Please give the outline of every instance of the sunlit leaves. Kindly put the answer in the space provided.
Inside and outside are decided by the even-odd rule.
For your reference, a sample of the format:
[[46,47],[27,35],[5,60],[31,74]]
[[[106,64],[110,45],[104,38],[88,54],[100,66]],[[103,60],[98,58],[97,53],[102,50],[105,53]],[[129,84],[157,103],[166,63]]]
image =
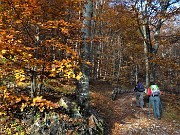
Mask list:
[[[45,110],[43,109],[52,109],[57,108],[60,106],[56,103],[54,103],[45,99],[42,98],[42,96],[38,96],[32,99],[32,100],[28,97],[24,95],[21,95],[17,96],[13,94],[14,93],[8,91],[5,87],[0,87],[0,90],[3,91],[3,94],[0,95],[0,99],[4,102],[3,103],[0,108],[1,114],[5,114],[6,110],[10,110],[9,109],[18,107],[19,102],[21,104],[20,109],[22,111],[24,111],[24,108],[30,106],[35,107],[33,106],[37,106],[41,112]],[[20,102],[23,101],[22,103]]]
[[52,65],[51,74],[50,76],[56,76],[58,74],[63,74],[63,76],[68,78],[68,79],[72,78],[77,79],[79,79],[82,73],[81,72],[77,72],[79,67],[78,68],[78,64],[77,62],[72,60],[73,59],[64,59],[61,61],[56,61],[56,59],[53,63],[55,64]]
[[37,106],[42,113],[44,110],[45,109],[50,109],[57,108],[60,106],[56,103],[54,103],[45,99],[42,98],[42,96],[38,96],[34,98],[31,104],[31,106]]
[[17,70],[16,69],[15,74],[16,81],[20,81],[21,82],[25,80],[25,75],[24,70],[20,69],[21,70]]
[[[14,67],[22,69],[23,68],[31,68],[38,65],[45,64],[45,69],[47,72],[50,68],[51,76],[56,76],[59,72],[63,71],[67,78],[71,78],[71,77],[75,78],[77,75],[73,74],[74,70],[73,68],[77,68],[78,66],[74,64],[78,57],[77,53],[72,49],[68,47],[69,45],[63,41],[66,36],[70,38],[72,30],[71,29],[76,25],[69,20],[69,21],[65,18],[66,14],[66,7],[70,5],[69,1],[56,1],[51,2],[43,1],[34,1],[28,0],[26,1],[16,0],[14,1],[4,2],[1,6],[7,8],[2,12],[1,12],[4,19],[1,23],[3,27],[2,31],[0,31],[2,36],[1,41],[4,45],[2,46],[4,58],[11,60],[11,64],[15,66]],[[79,0],[74,0],[71,9],[77,9],[76,6],[79,6]],[[59,57],[55,50],[65,52]],[[68,61],[66,63],[62,61],[61,57],[67,57]],[[24,79],[20,79],[20,75],[16,74],[16,78],[20,81],[24,81]],[[37,25],[39,28],[39,35],[37,35]],[[58,61],[62,64],[56,63],[51,61]],[[55,69],[51,69],[52,65],[55,65]],[[36,41],[41,40],[37,45]],[[53,60],[50,59],[54,56]],[[41,71],[38,68],[37,71]]]
[[21,108],[20,107],[21,112],[24,111],[24,108],[29,105],[26,103],[22,103]]
[[[17,85],[11,89],[4,89],[1,98],[4,100],[0,108],[3,110],[2,113],[8,110],[12,110],[14,108],[24,111],[28,107],[37,107],[42,112],[46,109],[51,109],[60,107],[57,104],[52,102],[45,99],[41,96],[38,96],[33,99],[29,98],[28,91],[26,96],[21,94],[16,88],[27,88],[30,84],[30,78],[32,75],[32,71],[37,73],[36,80],[46,82],[40,78],[47,78],[51,77],[53,78],[60,77],[64,80],[79,80],[82,74],[79,68],[79,58],[78,53],[74,51],[75,43],[80,43],[80,30],[81,20],[78,19],[81,8],[80,0],[75,0],[71,1],[67,0],[55,0],[51,1],[41,0],[28,0],[24,1],[20,0],[9,0],[11,1],[2,0],[0,14],[0,77],[5,77],[8,75],[12,75],[13,79],[10,80]],[[75,90],[75,86],[62,85],[61,83],[57,86],[63,86],[58,88],[60,88],[60,92],[67,93],[72,93],[73,90]],[[36,70],[34,71],[34,67]]]
[[1,50],[2,54],[6,54],[7,50],[2,50],[2,52]]
[[16,108],[18,104],[19,103],[23,100],[26,102],[28,102],[29,98],[27,96],[23,95],[16,96],[16,95],[11,92],[5,87],[0,87],[1,93],[2,93],[3,90],[3,94],[1,94],[0,95],[0,99],[2,102],[1,106],[0,107],[0,111],[5,112],[8,110],[13,109],[11,108]]
[[77,80],[80,80],[82,75],[82,72],[79,72],[79,73],[76,77]]

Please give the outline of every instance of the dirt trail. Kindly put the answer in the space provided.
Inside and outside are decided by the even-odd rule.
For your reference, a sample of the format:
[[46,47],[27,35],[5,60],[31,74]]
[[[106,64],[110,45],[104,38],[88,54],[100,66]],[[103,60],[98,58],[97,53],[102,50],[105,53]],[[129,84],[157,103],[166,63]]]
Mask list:
[[96,85],[92,85],[91,88],[92,101],[91,103],[94,108],[99,112],[104,119],[106,123],[107,127],[107,131],[106,135],[179,135],[180,133],[180,124],[176,120],[168,121],[162,116],[161,120],[157,120],[153,118],[152,109],[150,110],[151,114],[149,118],[148,115],[148,107],[146,99],[145,101],[145,105],[144,109],[143,109],[136,107],[135,102],[135,96],[133,92],[127,93],[123,93],[118,95],[115,101],[112,101],[111,98],[112,86],[104,84],[100,84]]

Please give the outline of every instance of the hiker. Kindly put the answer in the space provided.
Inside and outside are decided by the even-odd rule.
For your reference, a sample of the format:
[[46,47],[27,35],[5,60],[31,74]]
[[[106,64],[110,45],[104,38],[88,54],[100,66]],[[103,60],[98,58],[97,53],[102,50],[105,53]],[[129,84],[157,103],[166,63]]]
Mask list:
[[160,101],[160,97],[161,93],[158,86],[153,82],[152,83],[151,81],[150,86],[148,89],[148,93],[147,93],[149,97],[149,101],[152,105],[153,108],[154,118],[157,118],[159,121],[161,117],[160,116],[160,106],[161,102]]
[[143,93],[145,91],[144,87],[142,83],[138,81],[134,89],[134,90],[136,93],[136,106],[139,107],[143,108],[144,104]]

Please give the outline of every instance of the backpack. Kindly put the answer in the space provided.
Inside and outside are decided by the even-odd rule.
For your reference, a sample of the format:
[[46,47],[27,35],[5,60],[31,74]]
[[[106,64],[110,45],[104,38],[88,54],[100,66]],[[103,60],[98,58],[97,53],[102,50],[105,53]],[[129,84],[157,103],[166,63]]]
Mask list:
[[142,83],[138,83],[137,86],[137,91],[142,92],[146,91],[145,90],[144,87]]
[[150,87],[152,92],[152,96],[155,96],[160,95],[160,91],[157,85],[151,85]]

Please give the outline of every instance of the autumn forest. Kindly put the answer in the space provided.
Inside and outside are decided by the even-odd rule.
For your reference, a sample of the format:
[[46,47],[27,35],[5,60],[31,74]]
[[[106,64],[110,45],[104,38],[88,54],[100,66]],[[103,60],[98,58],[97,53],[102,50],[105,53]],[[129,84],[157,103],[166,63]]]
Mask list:
[[[180,134],[180,119],[179,115],[180,111],[180,39],[180,0],[0,0],[0,134],[3,135],[125,135],[132,134],[137,135],[153,133],[161,135]],[[148,95],[144,93],[145,108],[142,110],[136,107],[135,94],[133,90],[138,81],[142,82],[146,90],[149,86],[151,82],[156,82],[163,94],[161,97],[163,109],[163,113],[162,120],[158,121],[152,119],[148,119],[147,113],[153,110],[148,110]],[[154,124],[153,131],[151,133],[149,126]],[[157,127],[162,127],[167,128],[161,132]],[[130,129],[133,125],[138,127]],[[171,123],[172,127],[168,127]]]

